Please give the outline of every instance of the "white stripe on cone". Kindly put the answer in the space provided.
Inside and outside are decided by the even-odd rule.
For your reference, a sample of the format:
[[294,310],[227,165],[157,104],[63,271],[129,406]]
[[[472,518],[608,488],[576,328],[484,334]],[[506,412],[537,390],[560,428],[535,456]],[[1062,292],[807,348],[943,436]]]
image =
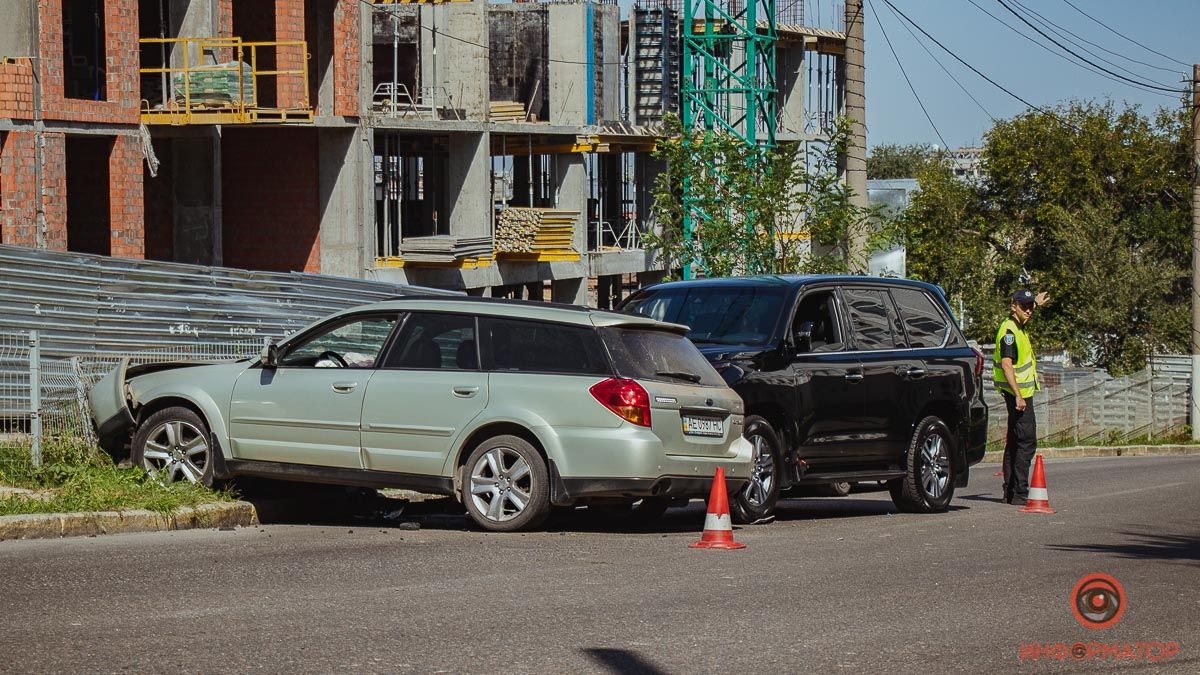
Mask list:
[[1046,488],[1030,487],[1029,490],[1027,499],[1030,501],[1048,501],[1048,493]]
[[705,531],[732,531],[731,518],[729,514],[721,514],[707,513],[704,528]]

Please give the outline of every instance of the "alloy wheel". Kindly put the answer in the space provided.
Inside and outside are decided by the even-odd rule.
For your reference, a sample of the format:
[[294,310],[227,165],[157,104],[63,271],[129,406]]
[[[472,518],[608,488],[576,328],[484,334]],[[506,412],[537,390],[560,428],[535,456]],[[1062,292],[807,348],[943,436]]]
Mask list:
[[752,458],[753,462],[751,477],[745,488],[745,497],[751,506],[760,507],[766,503],[770,494],[775,479],[773,455],[765,438],[756,434],[750,438],[753,448]]
[[202,432],[189,422],[175,420],[161,423],[148,435],[143,455],[143,466],[147,472],[168,483],[183,479],[195,483],[201,480],[209,460],[209,446]]
[[470,498],[477,511],[491,521],[500,522],[511,520],[523,512],[529,502],[532,489],[532,477],[529,464],[516,450],[506,447],[497,447],[488,451],[476,461],[470,472]]
[[947,450],[947,444],[941,435],[937,432],[928,434],[923,443],[921,449],[922,462],[921,467],[921,483],[926,494],[933,499],[939,499],[944,493],[949,482],[950,474],[950,461]]

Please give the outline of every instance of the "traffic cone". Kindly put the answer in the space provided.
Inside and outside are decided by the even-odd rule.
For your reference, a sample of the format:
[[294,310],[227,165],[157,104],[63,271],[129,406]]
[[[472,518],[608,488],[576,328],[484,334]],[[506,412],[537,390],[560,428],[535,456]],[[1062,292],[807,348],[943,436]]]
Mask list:
[[1026,505],[1019,511],[1028,513],[1055,514],[1049,504],[1042,457],[1040,454],[1036,456]]
[[704,529],[701,539],[691,544],[690,548],[731,549],[738,549],[745,548],[745,544],[734,541],[732,534],[732,526],[728,503],[725,479],[723,468],[717,467],[715,476],[710,495]]

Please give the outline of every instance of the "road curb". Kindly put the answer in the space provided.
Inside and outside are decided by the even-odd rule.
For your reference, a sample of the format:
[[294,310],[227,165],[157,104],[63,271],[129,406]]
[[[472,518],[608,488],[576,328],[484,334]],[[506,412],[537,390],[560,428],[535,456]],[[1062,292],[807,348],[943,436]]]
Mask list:
[[247,502],[205,504],[195,507],[182,507],[168,514],[145,510],[35,514],[0,516],[0,540],[53,538],[212,528],[258,525],[258,518],[254,505]]
[[[1167,456],[1200,455],[1200,445],[1132,445],[1128,446],[1083,446],[1067,448],[1055,448],[1039,449],[1038,453],[1047,459],[1098,457],[1143,456]],[[990,451],[985,453],[983,463],[1001,463],[1003,456],[1003,451]]]

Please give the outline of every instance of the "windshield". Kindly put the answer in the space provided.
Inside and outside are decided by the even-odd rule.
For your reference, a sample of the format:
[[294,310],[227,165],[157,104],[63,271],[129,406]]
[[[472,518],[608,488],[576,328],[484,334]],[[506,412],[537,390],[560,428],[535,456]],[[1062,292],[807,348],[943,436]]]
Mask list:
[[646,316],[659,320],[686,325],[691,329],[687,336],[694,342],[701,344],[759,345],[768,342],[772,335],[784,301],[785,289],[769,287],[704,285],[656,290],[652,288],[630,298],[621,310]]

